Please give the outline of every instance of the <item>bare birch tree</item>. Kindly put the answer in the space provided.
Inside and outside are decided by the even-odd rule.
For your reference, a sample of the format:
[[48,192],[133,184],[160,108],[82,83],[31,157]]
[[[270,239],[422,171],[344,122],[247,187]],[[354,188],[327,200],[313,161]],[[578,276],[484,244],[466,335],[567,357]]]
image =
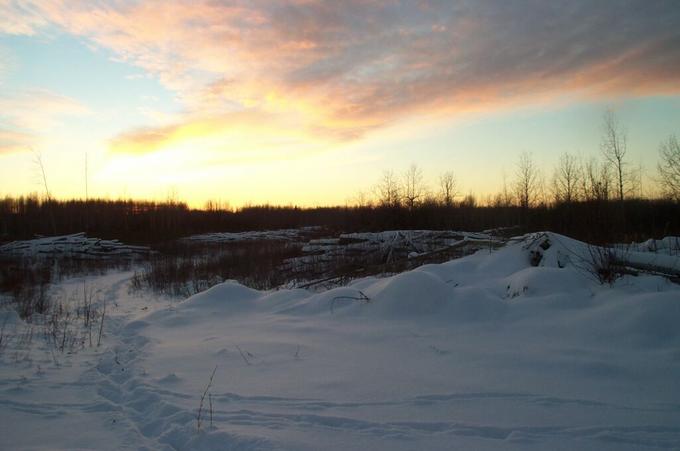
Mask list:
[[517,198],[518,205],[524,209],[527,209],[534,204],[539,184],[539,172],[529,153],[523,152],[520,157],[516,170],[515,190],[515,194]]
[[56,223],[54,213],[54,206],[52,202],[52,195],[48,185],[45,168],[43,161],[41,152],[31,149],[33,153],[34,157],[34,163],[36,166],[39,173],[39,177],[43,186],[45,193],[45,198],[47,205],[48,210],[51,224],[52,232],[55,236],[57,234]]
[[440,185],[440,197],[441,203],[447,207],[452,206],[456,194],[457,183],[453,171],[448,171],[440,175],[439,181]]
[[583,166],[582,189],[582,195],[585,200],[590,201],[608,201],[610,196],[612,179],[609,164],[602,164],[592,158]]
[[384,171],[382,178],[376,187],[376,196],[377,196],[379,205],[386,207],[398,207],[401,203],[400,189],[399,184],[393,172],[394,171]]
[[403,178],[403,197],[406,205],[411,211],[424,198],[427,190],[424,184],[422,171],[416,164],[412,164],[405,172]]
[[568,153],[565,153],[561,155],[553,176],[553,191],[554,198],[557,203],[563,203],[570,204],[578,199],[578,188],[582,177],[580,165],[576,157]]
[[45,192],[45,196],[47,201],[51,201],[51,193],[48,184],[44,165],[41,152],[32,149],[35,167],[36,167],[39,174],[39,178]]
[[613,172],[616,185],[616,195],[622,204],[628,188],[629,183],[629,177],[626,171],[627,162],[625,159],[627,151],[627,137],[626,132],[620,124],[617,117],[612,110],[606,110],[603,116],[603,135],[601,145],[601,150],[605,159],[612,167]]

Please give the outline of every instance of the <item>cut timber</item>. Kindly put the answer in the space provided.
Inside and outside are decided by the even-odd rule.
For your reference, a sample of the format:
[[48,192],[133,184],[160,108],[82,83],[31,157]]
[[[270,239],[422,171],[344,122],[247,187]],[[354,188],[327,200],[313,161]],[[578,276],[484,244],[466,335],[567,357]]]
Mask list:
[[629,252],[618,250],[614,254],[615,264],[644,272],[667,276],[675,279],[680,278],[680,257],[674,256],[657,254],[652,252]]
[[97,238],[89,238],[83,233],[76,234],[48,237],[40,237],[32,240],[16,241],[0,246],[0,255],[29,258],[33,257],[52,258],[63,258],[67,257],[84,259],[119,258],[135,258],[150,254],[150,249],[145,246],[126,245],[117,240],[105,240]]

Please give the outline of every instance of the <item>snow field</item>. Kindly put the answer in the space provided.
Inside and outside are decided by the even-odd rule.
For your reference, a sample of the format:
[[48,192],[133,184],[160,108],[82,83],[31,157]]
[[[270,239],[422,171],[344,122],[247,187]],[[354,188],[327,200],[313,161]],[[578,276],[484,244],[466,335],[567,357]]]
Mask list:
[[[537,241],[526,237],[497,251],[484,250],[467,257],[385,278],[364,278],[346,286],[319,293],[299,289],[262,292],[228,281],[178,303],[127,294],[128,274],[116,273],[93,280],[112,307],[103,348],[61,358],[59,368],[41,359],[42,375],[36,375],[37,351],[33,363],[13,364],[4,352],[0,359],[0,449],[272,449],[307,450],[382,449],[639,450],[678,449],[680,440],[680,287],[659,276],[626,276],[609,285],[600,285],[586,268],[587,250],[585,244],[549,233],[550,248],[538,250]],[[204,404],[202,429],[197,431],[196,414],[213,370],[217,368],[208,395],[213,409]],[[530,264],[532,251],[543,254],[537,267]]]

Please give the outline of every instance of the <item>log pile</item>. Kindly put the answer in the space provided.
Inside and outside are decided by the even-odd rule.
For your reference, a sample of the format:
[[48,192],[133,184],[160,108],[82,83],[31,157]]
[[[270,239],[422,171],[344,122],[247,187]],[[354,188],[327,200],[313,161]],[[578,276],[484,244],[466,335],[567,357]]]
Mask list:
[[0,246],[0,256],[31,258],[68,258],[91,259],[136,258],[147,256],[150,252],[149,247],[124,244],[117,240],[109,240],[87,237],[85,233],[78,233],[67,235],[37,238],[32,240],[14,241]]

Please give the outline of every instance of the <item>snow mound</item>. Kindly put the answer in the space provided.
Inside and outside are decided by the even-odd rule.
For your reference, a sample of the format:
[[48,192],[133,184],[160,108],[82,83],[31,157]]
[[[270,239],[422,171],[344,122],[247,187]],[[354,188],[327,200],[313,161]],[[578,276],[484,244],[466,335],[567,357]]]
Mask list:
[[253,301],[262,296],[261,292],[244,286],[233,280],[230,280],[214,286],[207,290],[190,297],[182,303],[182,307],[196,310],[204,308],[211,309],[218,309],[224,311],[228,311],[247,310],[253,308]]
[[506,278],[507,284],[507,296],[511,298],[522,296],[545,296],[557,292],[569,291],[578,294],[590,293],[586,288],[579,289],[579,287],[586,287],[591,284],[585,274],[572,268],[540,267],[529,267],[521,270]]
[[379,316],[397,318],[409,318],[439,314],[445,310],[453,296],[452,288],[434,274],[417,270],[409,271],[376,283],[365,292],[370,299],[372,304],[371,313]]

